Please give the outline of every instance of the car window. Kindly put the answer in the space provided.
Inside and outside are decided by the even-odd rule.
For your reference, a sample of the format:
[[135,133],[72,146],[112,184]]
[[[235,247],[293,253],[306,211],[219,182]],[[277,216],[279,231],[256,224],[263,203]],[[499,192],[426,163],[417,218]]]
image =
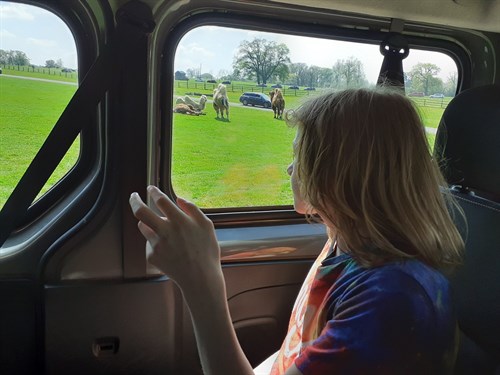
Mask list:
[[428,137],[431,147],[433,146],[438,125],[442,115],[449,102],[456,94],[458,83],[458,69],[456,64],[452,58],[446,54],[441,52],[429,51],[413,49],[405,60],[403,60],[403,69],[405,73],[405,89],[408,96],[417,104],[425,126],[427,131]]
[[[1,41],[0,58],[0,99],[1,103],[0,120],[0,208],[3,206],[75,92],[77,88],[77,60],[75,42],[69,29],[61,19],[49,11],[32,6],[1,1],[0,6]],[[46,192],[66,174],[75,164],[79,154],[79,140],[77,139],[43,189],[39,196]]]
[[[206,209],[271,207],[290,206],[293,202],[286,166],[292,159],[291,145],[295,131],[288,127],[284,119],[276,118],[270,105],[266,103],[272,90],[278,87],[284,98],[285,112],[299,106],[304,100],[327,90],[371,86],[376,84],[383,58],[379,50],[379,45],[263,32],[214,26],[202,26],[188,31],[179,42],[175,57],[174,105],[185,100],[194,101],[196,111],[191,113],[173,113],[173,128],[171,182],[175,194],[189,199]],[[444,54],[422,51],[414,54],[412,50],[405,64],[406,93],[423,92],[423,97],[412,96],[421,110],[431,143],[441,114],[457,86],[449,86],[443,74],[457,75],[456,65],[450,57],[444,62],[433,58]],[[213,105],[214,93],[223,81],[231,83],[223,85],[229,108],[229,112],[216,112]],[[440,70],[431,71],[431,85],[423,87],[424,83],[415,72],[417,64],[439,64]],[[265,64],[260,64],[262,56],[274,56]],[[225,40],[224,45],[213,45],[217,40]],[[445,97],[429,97],[442,92]],[[203,94],[207,102],[199,106]],[[213,83],[207,83],[208,77]]]

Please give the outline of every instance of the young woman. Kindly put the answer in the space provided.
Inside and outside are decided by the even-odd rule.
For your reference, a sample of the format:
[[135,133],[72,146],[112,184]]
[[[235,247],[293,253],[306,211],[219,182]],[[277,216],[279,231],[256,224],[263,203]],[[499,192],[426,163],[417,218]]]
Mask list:
[[[423,125],[411,101],[393,90],[377,88],[350,90],[325,94],[312,99],[287,116],[288,123],[298,128],[294,144],[294,161],[289,167],[296,211],[319,219],[328,227],[329,239],[306,278],[292,312],[288,333],[270,371],[271,375],[351,374],[446,374],[452,371],[457,345],[456,326],[447,280],[440,272],[459,263],[463,242],[450,216],[447,198],[440,189],[445,183],[430,153]],[[144,204],[135,192],[130,199],[132,209],[139,222],[139,229],[147,240],[148,260],[178,284],[190,309],[202,364],[205,374],[226,375],[254,373],[239,345],[230,318],[220,261],[219,248],[212,223],[195,205],[178,197],[176,205],[156,187],[150,186],[148,193],[164,217],[159,216]]]

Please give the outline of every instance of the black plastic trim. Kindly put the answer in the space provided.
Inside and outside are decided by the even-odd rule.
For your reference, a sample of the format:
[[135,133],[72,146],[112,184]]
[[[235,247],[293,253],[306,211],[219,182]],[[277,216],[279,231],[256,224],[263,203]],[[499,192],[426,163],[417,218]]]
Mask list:
[[[88,177],[92,170],[98,163],[98,158],[100,143],[99,127],[95,127],[90,131],[80,131],[80,154],[74,166],[44,194],[29,207],[23,220],[20,224],[20,229],[38,220],[70,191],[75,190]],[[84,11],[87,15],[94,14],[88,9],[89,4],[82,2],[75,4],[54,4],[41,1],[26,1],[10,0],[19,3],[23,3],[44,9],[59,17],[68,27],[74,38],[78,53],[78,69],[79,81],[81,82],[93,63],[98,53],[100,43],[98,34],[88,32],[90,27],[95,30],[97,24],[95,19],[90,20],[82,18],[80,13]],[[105,25],[112,25],[113,19],[108,5],[103,10]],[[103,121],[103,114],[96,112],[93,122]]]

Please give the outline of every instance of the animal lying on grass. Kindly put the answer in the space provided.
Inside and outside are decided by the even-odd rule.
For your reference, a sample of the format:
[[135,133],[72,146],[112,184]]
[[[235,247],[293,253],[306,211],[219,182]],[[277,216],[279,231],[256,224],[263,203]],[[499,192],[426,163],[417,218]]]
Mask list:
[[271,100],[271,104],[274,114],[274,118],[277,118],[282,119],[282,117],[285,107],[285,100],[283,96],[282,92],[279,88],[275,88],[274,90],[269,93]]
[[197,116],[201,115],[205,115],[206,114],[202,112],[197,110],[192,106],[187,104],[181,103],[177,104],[176,104],[173,110],[174,113],[179,113],[184,114]]
[[206,106],[207,99],[206,95],[201,95],[199,102],[197,102],[187,95],[183,97],[178,97],[176,101],[176,104],[186,104],[192,106],[194,110],[199,111],[203,111],[205,108],[205,104]]
[[213,106],[216,112],[217,118],[219,118],[219,111],[223,120],[224,118],[224,109],[226,112],[226,116],[229,121],[229,102],[227,97],[226,86],[220,83],[217,88],[213,92]]

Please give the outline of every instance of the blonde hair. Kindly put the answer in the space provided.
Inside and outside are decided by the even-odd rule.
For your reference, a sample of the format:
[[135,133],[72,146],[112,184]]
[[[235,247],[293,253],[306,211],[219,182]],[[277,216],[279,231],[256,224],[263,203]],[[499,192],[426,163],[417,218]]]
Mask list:
[[370,267],[390,261],[416,258],[436,268],[446,268],[460,263],[464,243],[448,211],[454,200],[440,189],[446,184],[437,164],[431,155],[423,124],[413,103],[400,93],[388,88],[352,89],[324,94],[305,103],[295,110],[287,113],[287,123],[298,126],[295,167],[302,197],[325,221],[333,236],[338,235],[348,247],[347,251],[363,266]]

